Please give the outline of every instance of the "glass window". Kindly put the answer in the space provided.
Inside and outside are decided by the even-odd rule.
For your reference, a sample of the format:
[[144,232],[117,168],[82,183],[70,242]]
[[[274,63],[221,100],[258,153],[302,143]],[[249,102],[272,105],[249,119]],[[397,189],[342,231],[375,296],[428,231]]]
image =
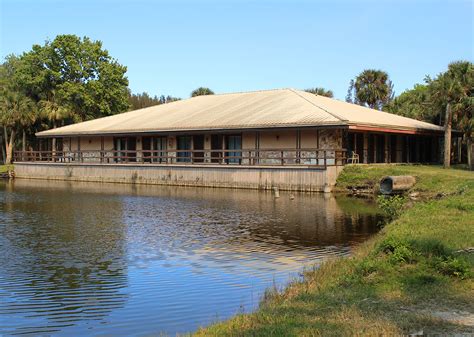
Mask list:
[[192,140],[191,136],[178,136],[177,139],[177,162],[191,162],[191,153],[190,151],[188,152],[187,150],[191,150],[191,140]]
[[226,137],[226,149],[229,150],[239,150],[237,151],[230,151],[226,152],[226,157],[228,157],[227,162],[228,163],[241,163],[241,156],[242,142],[241,135],[230,135]]

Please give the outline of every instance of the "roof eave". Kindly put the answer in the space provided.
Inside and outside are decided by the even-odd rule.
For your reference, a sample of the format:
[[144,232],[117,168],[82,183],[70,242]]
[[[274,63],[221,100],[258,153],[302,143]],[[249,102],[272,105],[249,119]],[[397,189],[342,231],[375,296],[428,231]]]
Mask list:
[[382,132],[410,134],[439,134],[444,132],[444,130],[441,126],[436,129],[434,128],[410,127],[406,127],[394,125],[384,124],[361,123],[357,123],[351,122],[353,123],[349,123],[349,129],[363,131],[371,131],[375,132],[377,131]]
[[268,126],[264,125],[260,125],[241,127],[236,126],[232,127],[201,128],[159,129],[135,130],[115,130],[115,131],[67,132],[53,133],[48,130],[36,133],[35,136],[39,138],[67,137],[90,136],[105,136],[128,135],[132,134],[141,135],[145,134],[168,133],[199,132],[217,132],[254,131],[274,129],[278,129],[311,128],[347,128],[347,124],[339,121],[334,123],[308,124],[285,124]]

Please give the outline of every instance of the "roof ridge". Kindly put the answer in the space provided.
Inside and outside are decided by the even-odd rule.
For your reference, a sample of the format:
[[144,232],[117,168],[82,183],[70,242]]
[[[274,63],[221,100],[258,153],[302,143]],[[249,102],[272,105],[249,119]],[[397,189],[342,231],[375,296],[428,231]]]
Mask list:
[[182,100],[204,96],[214,96],[227,95],[242,94],[253,93],[264,92],[279,91],[288,90],[292,90],[292,88],[275,88],[273,89],[263,89],[246,91],[226,92],[221,93],[217,93],[210,95],[201,95],[193,97],[185,98]]
[[291,91],[311,104],[318,108],[322,110],[341,121],[347,122],[348,120],[349,119],[345,119],[338,115],[333,113],[322,107],[316,104],[305,97],[297,90],[295,89],[289,88],[290,92]]

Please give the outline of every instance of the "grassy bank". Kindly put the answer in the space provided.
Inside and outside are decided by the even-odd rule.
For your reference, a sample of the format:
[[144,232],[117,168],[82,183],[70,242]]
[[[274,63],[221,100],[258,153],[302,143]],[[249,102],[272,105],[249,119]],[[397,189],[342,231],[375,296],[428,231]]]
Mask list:
[[399,218],[385,226],[378,235],[358,248],[353,257],[329,261],[316,270],[306,272],[303,281],[291,284],[282,292],[274,292],[265,298],[257,312],[250,314],[238,315],[229,320],[198,331],[196,336],[253,336],[382,335],[414,333],[474,332],[474,305],[473,252],[467,249],[474,246],[474,172],[425,166],[405,166],[376,165],[370,166],[347,166],[338,180],[338,190],[361,188],[368,190],[373,189],[382,176],[408,174],[416,176],[417,183],[411,192],[416,194],[418,201],[407,201],[404,210]]
[[0,174],[5,173],[6,173],[10,170],[13,170],[13,165],[0,165]]

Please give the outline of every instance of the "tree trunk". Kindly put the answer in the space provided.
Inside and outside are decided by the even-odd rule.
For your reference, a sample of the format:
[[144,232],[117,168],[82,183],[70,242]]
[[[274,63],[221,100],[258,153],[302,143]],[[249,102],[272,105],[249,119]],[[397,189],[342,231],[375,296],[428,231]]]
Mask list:
[[15,130],[12,130],[10,134],[10,138],[8,141],[8,133],[6,127],[4,127],[4,130],[6,142],[6,158],[5,163],[8,164],[12,164],[13,160],[13,148],[14,146],[16,133]]
[[26,132],[23,128],[22,133],[22,151],[23,153],[26,152]]
[[468,137],[466,141],[467,143],[467,160],[468,166],[470,170],[474,171],[474,159],[473,161],[474,153],[474,145],[471,138]]
[[0,141],[1,153],[2,157],[1,158],[3,163],[5,163],[6,155],[5,151],[5,147],[4,136],[2,135],[0,135]]
[[452,122],[451,107],[449,102],[446,107],[445,127],[444,146],[444,168],[449,168],[450,166],[451,150],[451,130]]

